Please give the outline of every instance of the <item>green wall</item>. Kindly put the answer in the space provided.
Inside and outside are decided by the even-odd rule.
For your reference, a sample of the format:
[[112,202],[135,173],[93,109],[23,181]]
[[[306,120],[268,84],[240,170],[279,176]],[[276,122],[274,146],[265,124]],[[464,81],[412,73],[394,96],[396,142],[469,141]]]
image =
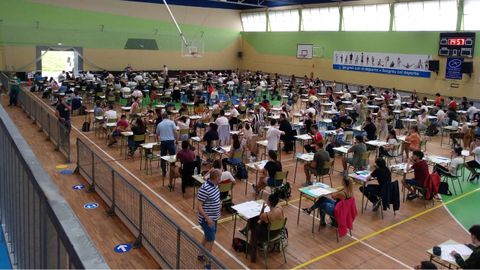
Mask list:
[[[127,38],[144,38],[155,39],[160,51],[179,51],[181,47],[178,33],[170,18],[164,18],[166,21],[139,18],[63,7],[51,5],[29,2],[25,0],[0,0],[0,45],[13,46],[55,45],[60,42],[64,45],[80,46],[87,48],[123,49]],[[232,30],[185,24],[180,26],[188,38],[200,37],[200,31],[204,31],[205,51],[218,52],[229,46],[239,38],[240,32]]]
[[[243,32],[242,37],[244,41],[251,45],[258,53],[282,56],[296,56],[297,43],[304,43],[325,48],[324,57],[331,59],[334,51],[355,51],[384,52],[410,54],[429,54],[435,57],[438,53],[438,48],[439,32],[264,32],[260,33],[254,32]],[[475,51],[480,54],[480,42],[477,41]]]

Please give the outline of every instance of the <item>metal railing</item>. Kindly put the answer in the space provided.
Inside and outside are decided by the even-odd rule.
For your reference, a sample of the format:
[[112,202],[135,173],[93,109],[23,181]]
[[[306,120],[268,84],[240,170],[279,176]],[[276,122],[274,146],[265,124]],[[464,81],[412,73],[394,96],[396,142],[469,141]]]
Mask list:
[[70,130],[63,124],[57,118],[46,105],[36,100],[33,94],[21,87],[18,97],[18,102],[27,114],[48,137],[50,140],[65,157],[68,164],[70,161]]
[[220,262],[207,251],[190,235],[171,219],[168,215],[136,188],[106,161],[96,154],[91,147],[81,139],[77,137],[77,166],[79,173],[86,178],[90,185],[89,189],[97,192],[109,207],[108,213],[117,215],[126,225],[133,234],[137,236],[134,246],[142,245],[147,248],[160,265],[165,268],[188,269],[197,269],[205,267],[205,263],[197,260],[197,255],[204,254],[212,268],[225,269],[224,265]]
[[109,268],[93,244],[75,215],[37,159],[27,143],[23,138],[3,108],[0,105],[0,222],[4,229],[6,241],[12,255],[12,264],[17,268],[43,269],[48,268],[77,268],[95,269]]

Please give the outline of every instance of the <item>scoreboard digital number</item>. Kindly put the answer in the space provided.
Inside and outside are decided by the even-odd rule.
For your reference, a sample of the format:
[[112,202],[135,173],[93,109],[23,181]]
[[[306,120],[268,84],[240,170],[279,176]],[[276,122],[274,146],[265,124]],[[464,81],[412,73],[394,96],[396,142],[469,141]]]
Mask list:
[[439,55],[442,56],[465,57],[471,58],[474,54],[475,33],[471,32],[450,32],[446,33],[440,33],[439,50]]

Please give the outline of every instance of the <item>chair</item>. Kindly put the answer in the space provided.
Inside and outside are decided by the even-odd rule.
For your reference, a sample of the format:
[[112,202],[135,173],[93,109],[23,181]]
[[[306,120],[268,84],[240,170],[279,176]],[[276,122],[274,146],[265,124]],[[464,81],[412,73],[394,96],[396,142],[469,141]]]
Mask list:
[[[383,188],[378,195],[377,198],[380,202],[381,217],[384,218],[383,211],[384,213],[384,203],[383,198],[390,198],[390,196],[395,196],[395,194],[392,194],[392,190],[395,186],[395,190],[399,191],[399,186],[398,181],[392,181],[392,182],[384,186]],[[364,208],[366,211],[369,202],[368,198],[365,204],[365,208]],[[400,201],[399,196],[399,192],[397,192],[398,198],[398,202]],[[394,216],[396,215],[396,211],[394,207],[393,212],[394,212]],[[387,202],[387,206],[388,204],[390,202]]]
[[427,140],[425,137],[421,139],[420,147],[420,151],[423,147],[424,150],[422,151],[426,151],[427,147]]
[[180,129],[179,132],[179,142],[184,141],[189,139],[190,130],[187,128],[185,129]]
[[140,135],[135,135],[133,136],[133,140],[134,146],[132,155],[131,156],[133,160],[134,156],[136,150],[140,144],[144,143],[146,138],[146,134],[142,134]]
[[[184,195],[186,190],[186,187],[190,187],[194,185],[195,181],[192,176],[194,175],[195,167],[196,169],[199,165],[198,160],[195,160],[195,161],[183,164],[182,165],[180,172],[181,176],[181,181],[182,195]],[[175,178],[171,180],[173,180],[172,189],[172,191],[175,185]]]
[[332,181],[332,176],[334,168],[334,159],[332,159],[328,162],[324,162],[324,164],[323,168],[325,172],[328,168],[328,173],[320,175],[316,175],[317,180],[320,180],[323,184],[324,182],[324,178],[327,177],[329,178],[330,182],[330,187],[332,187],[333,186]]
[[[283,254],[284,259],[284,263],[286,263],[285,246],[284,241],[285,241],[287,237],[286,228],[287,218],[283,219],[269,222],[268,224],[267,231],[267,239],[266,241],[262,243],[264,254],[265,264],[265,268],[268,269],[267,258],[267,254],[269,246],[274,245],[278,245],[279,249],[281,249]],[[271,233],[276,231],[280,232],[275,236],[272,236]]]
[[[270,194],[272,194],[274,193],[283,186],[284,182],[286,182],[288,175],[288,171],[284,171],[280,172],[276,172],[274,179],[274,186],[268,186],[270,189]],[[263,196],[263,191],[262,189],[260,196],[261,199]],[[286,200],[288,200],[287,198]]]
[[[356,198],[352,197],[351,198],[337,202],[335,206],[334,217],[335,223],[334,227],[336,228],[336,235],[337,243],[339,242],[339,238],[344,236],[345,234],[346,236],[346,231],[347,229],[351,237],[352,235],[351,231],[353,228],[353,223],[355,218],[357,214],[355,199]],[[341,211],[345,211],[344,215],[341,215],[346,217],[348,217],[347,216],[351,218],[351,224],[348,224],[348,221],[345,220],[347,224],[346,223],[346,228],[344,227],[340,228],[339,225],[339,220],[340,216],[337,216],[337,213],[343,212]]]
[[384,156],[384,157],[386,160],[388,166],[392,165],[391,164],[391,160],[394,159],[396,163],[398,157],[402,157],[402,154],[400,150],[401,145],[400,143],[395,145],[392,151],[393,153],[393,155],[388,156]]
[[353,140],[353,132],[344,132],[345,136],[345,142],[347,142],[351,144]]
[[233,190],[234,182],[227,182],[223,183],[220,183],[219,185],[219,189],[220,193],[224,192],[228,192],[228,194],[225,198],[221,199],[222,207],[226,206],[230,206],[233,205]]
[[211,161],[212,160],[212,156],[216,155],[215,154],[215,151],[213,149],[217,147],[218,147],[219,143],[219,141],[218,140],[215,140],[211,141],[211,146],[212,150],[211,154],[209,151],[208,153],[205,147],[202,151],[207,158],[207,160]]
[[449,179],[450,181],[454,191],[454,194],[457,195],[457,194],[454,182],[456,181],[458,184],[460,188],[461,193],[463,193],[463,190],[460,180],[462,180],[464,175],[463,170],[465,166],[464,164],[459,164],[456,168],[455,175],[448,174],[446,175],[442,175],[442,176],[447,184]]
[[371,152],[372,151],[367,151],[361,154],[361,164],[363,164],[359,167],[356,167],[351,165],[348,167],[352,167],[354,170],[355,171],[366,169],[366,168],[368,164]]
[[[412,186],[416,193],[420,195],[424,203],[424,204],[425,209],[427,205],[426,201],[427,203],[426,195],[428,191],[429,190],[425,187],[416,186]],[[432,202],[433,207],[435,203],[435,199],[432,198],[431,200]]]
[[226,164],[232,167],[231,172],[232,172],[234,176],[236,171],[236,166],[242,163],[243,162],[244,150],[241,148],[236,151],[234,151],[233,156],[233,158],[240,160],[240,162],[234,163],[228,163]]
[[105,124],[103,131],[105,135],[105,137],[108,143],[108,141],[109,137],[113,131],[114,128],[116,127],[113,125],[117,123],[117,119],[115,118],[107,118]]
[[157,169],[158,168],[160,167],[161,156],[160,153],[161,149],[161,145],[159,144],[154,144],[151,151],[145,152],[146,166],[146,172],[148,176],[148,170],[150,167],[150,173],[153,174],[152,169],[152,165],[150,164],[154,161],[158,161]]

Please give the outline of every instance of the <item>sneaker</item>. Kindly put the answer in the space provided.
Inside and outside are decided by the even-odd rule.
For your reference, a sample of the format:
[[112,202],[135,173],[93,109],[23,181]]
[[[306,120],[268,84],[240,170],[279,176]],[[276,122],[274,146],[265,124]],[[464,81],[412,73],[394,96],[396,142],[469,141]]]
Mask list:
[[197,256],[197,260],[200,261],[204,262],[205,260],[206,262],[206,258],[205,255],[201,254]]
[[414,193],[411,193],[407,195],[407,200],[412,200],[418,197],[418,195]]
[[310,208],[302,208],[302,212],[303,210],[306,214],[310,215],[312,211]]
[[252,187],[256,195],[258,195],[260,192],[255,184],[253,184]]
[[208,270],[212,269],[211,265],[212,264],[208,263],[206,265],[205,263],[204,269]]
[[325,221],[326,220],[321,220],[320,223],[321,226],[326,226],[327,225]]
[[479,174],[477,173],[473,174],[472,174],[469,179],[470,182],[474,181],[475,179],[479,177]]
[[381,201],[380,200],[376,202],[373,206],[372,211],[374,211],[374,212],[378,211],[379,208],[381,204]]

